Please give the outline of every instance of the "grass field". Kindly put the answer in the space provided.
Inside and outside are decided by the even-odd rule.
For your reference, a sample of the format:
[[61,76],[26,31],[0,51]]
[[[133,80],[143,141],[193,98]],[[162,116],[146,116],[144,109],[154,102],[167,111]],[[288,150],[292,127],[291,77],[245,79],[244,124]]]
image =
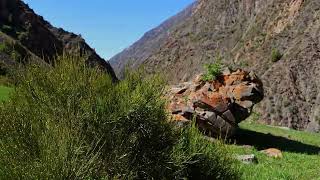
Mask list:
[[[246,165],[246,164],[238,163],[243,174],[241,179],[250,180],[257,180],[255,179],[264,180],[320,180],[320,134],[297,131],[289,129],[282,128],[263,125],[252,122],[244,122],[240,124],[240,128],[234,141],[227,144],[227,148],[235,155],[255,154],[259,163]],[[269,148],[276,148],[282,151],[283,155],[283,158],[277,159],[269,157],[262,153],[260,151]],[[0,86],[0,101],[6,100],[12,88]]]
[[[248,154],[255,154],[259,163],[246,165],[247,164],[240,164],[243,175],[243,179],[276,180],[280,179],[287,180],[320,180],[320,134],[303,132],[287,129],[282,129],[278,127],[274,127],[252,123],[245,122],[240,125],[241,128],[238,133],[238,137],[232,145],[228,145],[233,153],[241,155]],[[283,155],[283,158],[279,159],[268,157],[259,151],[268,148],[276,148],[282,151]],[[248,145],[250,146],[243,146]]]
[[4,86],[0,86],[0,101],[2,101],[8,99],[9,94],[12,89]]

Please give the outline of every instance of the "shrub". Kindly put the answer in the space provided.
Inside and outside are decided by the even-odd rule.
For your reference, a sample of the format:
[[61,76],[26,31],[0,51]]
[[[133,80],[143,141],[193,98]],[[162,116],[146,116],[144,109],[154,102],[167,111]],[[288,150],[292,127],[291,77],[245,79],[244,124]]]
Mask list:
[[13,26],[4,24],[3,23],[0,27],[0,31],[4,32],[5,33],[10,36],[15,37],[16,35],[16,30]]
[[272,62],[276,62],[280,60],[283,56],[279,50],[277,49],[273,49],[271,53],[271,58]]
[[7,25],[2,25],[1,27],[1,31],[5,32],[3,33],[8,33],[9,34],[13,32],[13,28],[11,26]]
[[[176,177],[193,177],[197,166],[210,175],[214,172],[218,172],[223,176],[218,169],[228,167],[227,163],[223,164],[223,157],[215,153],[217,149],[204,149],[207,145],[201,145],[201,141],[194,141],[190,139],[190,143],[184,144],[186,138],[191,138],[192,133],[188,136],[184,135],[179,140],[179,133],[167,121],[167,116],[165,110],[165,101],[161,98],[163,90],[163,81],[157,76],[145,77],[144,73],[140,72],[130,73],[123,81],[114,83],[110,76],[95,68],[90,68],[86,66],[82,57],[68,57],[64,56],[57,59],[54,68],[40,65],[29,65],[26,70],[19,70],[17,85],[9,101],[0,106],[0,175],[0,179],[102,179],[154,179]],[[186,164],[179,157],[180,152],[189,160],[197,162],[195,166]],[[202,152],[205,156],[193,156]],[[197,146],[201,149],[190,149]],[[211,164],[217,162],[221,164]]]
[[6,53],[8,55],[14,60],[16,61],[20,61],[22,60],[22,56],[20,52],[19,51],[23,50],[23,48],[17,44],[13,43],[14,42],[9,42],[5,41],[5,42],[0,43],[0,52]]
[[23,41],[27,41],[28,39],[28,33],[26,32],[18,32],[18,38],[17,36],[18,40]]
[[166,115],[164,109],[164,101],[159,98],[163,87],[159,78],[155,77],[144,79],[141,73],[134,74],[118,84],[114,84],[109,76],[96,69],[89,68],[82,64],[82,58],[66,57],[61,57],[57,61],[54,69],[43,66],[33,65],[27,68],[26,73],[20,76],[20,81],[9,102],[2,107],[0,115],[1,127],[1,157],[6,157],[1,160],[0,169],[0,175],[9,178],[17,177],[31,179],[55,178],[59,179],[72,178],[83,178],[107,175],[114,177],[131,175],[135,177],[142,176],[156,176],[157,171],[164,163],[165,156],[164,152],[173,142],[174,132],[166,121]]
[[7,50],[7,44],[5,43],[0,43],[0,52],[6,52]]
[[3,76],[7,74],[7,69],[3,66],[1,62],[0,63],[0,76]]
[[222,69],[221,60],[219,59],[217,59],[215,63],[213,63],[205,65],[206,72],[203,76],[202,78],[204,81],[208,81],[215,80],[217,76],[221,74]]

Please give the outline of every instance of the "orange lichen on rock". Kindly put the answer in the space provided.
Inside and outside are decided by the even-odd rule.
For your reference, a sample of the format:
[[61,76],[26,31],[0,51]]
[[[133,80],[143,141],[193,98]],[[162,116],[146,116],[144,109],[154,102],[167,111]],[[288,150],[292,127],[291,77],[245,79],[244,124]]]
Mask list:
[[263,96],[263,88],[261,82],[253,72],[249,73],[242,70],[238,70],[234,72],[228,70],[213,81],[208,81],[206,82],[202,80],[202,75],[198,75],[193,81],[182,83],[172,87],[171,88],[166,96],[168,97],[169,101],[168,110],[172,115],[174,121],[179,122],[179,124],[186,122],[186,123],[190,122],[195,118],[197,124],[201,130],[213,136],[230,136],[234,133],[238,123],[242,121],[249,116],[254,105],[262,100]]

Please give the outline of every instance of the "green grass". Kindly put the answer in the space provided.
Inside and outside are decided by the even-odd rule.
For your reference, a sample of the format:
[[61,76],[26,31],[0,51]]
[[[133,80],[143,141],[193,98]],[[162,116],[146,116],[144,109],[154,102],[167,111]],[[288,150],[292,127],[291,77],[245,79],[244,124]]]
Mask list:
[[277,49],[273,49],[271,54],[271,58],[272,62],[276,62],[280,60],[283,56],[283,54]]
[[[227,146],[233,151],[234,154],[255,154],[258,160],[258,164],[249,164],[251,165],[240,164],[240,169],[243,174],[242,179],[254,179],[265,180],[291,179],[308,180],[313,179],[317,180],[320,179],[320,135],[318,134],[303,132],[287,129],[282,129],[278,127],[275,127],[245,122],[240,125],[240,129],[235,144]],[[268,148],[276,148],[282,151],[284,158],[278,159],[268,157],[259,151]],[[245,147],[242,145],[249,145],[252,147]]]
[[0,101],[3,101],[8,99],[9,94],[12,90],[13,89],[8,87],[2,86],[0,86]]

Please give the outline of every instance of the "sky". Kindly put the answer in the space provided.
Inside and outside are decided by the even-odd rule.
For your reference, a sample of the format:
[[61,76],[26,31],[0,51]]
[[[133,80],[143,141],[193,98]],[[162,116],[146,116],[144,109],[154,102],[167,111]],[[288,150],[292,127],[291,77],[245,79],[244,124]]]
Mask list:
[[124,49],[128,47],[140,38],[146,32],[157,26],[170,17],[178,13],[194,1],[195,0],[24,0],[36,13],[42,16],[53,25],[81,35],[91,47],[95,49],[98,54],[107,60]]

